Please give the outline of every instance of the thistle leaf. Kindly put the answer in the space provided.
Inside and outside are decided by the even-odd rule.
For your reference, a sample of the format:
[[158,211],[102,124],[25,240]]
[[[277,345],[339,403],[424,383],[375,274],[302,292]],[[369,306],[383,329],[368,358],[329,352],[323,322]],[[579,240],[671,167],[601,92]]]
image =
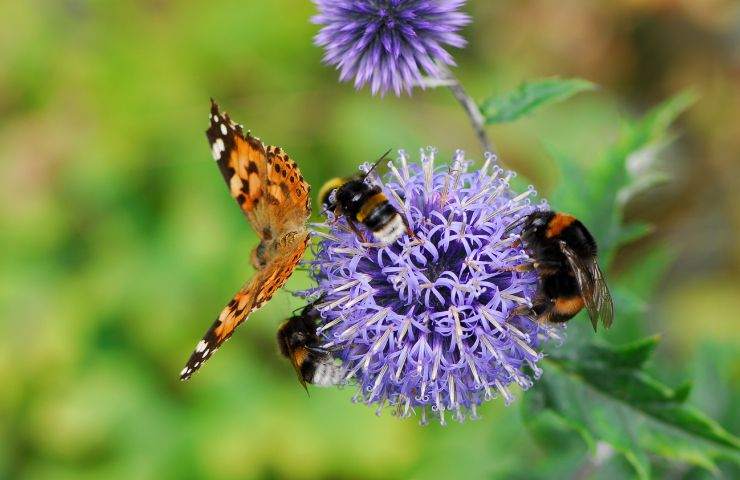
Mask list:
[[696,95],[691,92],[683,92],[651,110],[640,119],[627,122],[617,142],[591,165],[581,166],[567,156],[550,147],[549,152],[566,182],[562,182],[549,196],[554,206],[578,216],[586,224],[597,239],[603,264],[607,267],[619,247],[648,233],[647,226],[623,226],[624,209],[629,200],[639,193],[666,182],[669,178],[651,162],[647,171],[632,173],[629,167],[630,160],[649,151],[651,157],[657,157],[662,149],[669,145],[674,137],[669,133],[672,122],[696,100]]
[[565,100],[580,92],[596,89],[596,85],[586,80],[576,79],[545,78],[524,83],[514,90],[485,100],[480,107],[487,124],[494,124],[511,122],[530,114],[547,105]]
[[[544,375],[527,394],[523,407],[527,426],[543,425],[539,415],[546,415],[551,429],[558,425],[584,440],[589,449],[604,442],[627,461],[639,478],[649,478],[651,474],[651,456],[680,461],[717,473],[717,461],[729,459],[740,466],[740,440],[714,420],[687,402],[691,391],[691,382],[672,389],[645,369],[659,342],[659,337],[653,336],[619,346],[594,341],[592,336],[581,337],[577,328],[569,332],[569,346],[548,353]],[[549,196],[555,209],[571,212],[586,223],[600,246],[603,266],[607,267],[620,246],[643,237],[653,230],[648,223],[624,223],[624,207],[634,195],[669,180],[656,166],[658,155],[674,138],[670,131],[673,121],[695,101],[695,95],[689,92],[680,94],[652,110],[640,119],[627,123],[618,141],[591,165],[583,165],[550,147],[550,152],[563,177],[568,179]],[[647,302],[673,257],[663,247],[646,253],[641,261],[622,269],[622,276],[612,282],[618,322],[638,328],[643,325]]]
[[658,337],[650,337],[627,345],[613,346],[602,343],[590,343],[568,353],[552,352],[546,360],[548,368],[544,376],[527,394],[525,407],[528,425],[537,425],[540,414],[558,418],[561,424],[579,435],[590,448],[599,441],[608,443],[630,463],[640,478],[648,478],[650,470],[649,454],[686,462],[711,471],[716,471],[715,461],[722,458],[739,460],[740,440],[716,422],[686,402],[690,389],[689,383],[672,389],[644,370],[644,363],[648,361],[659,341]]

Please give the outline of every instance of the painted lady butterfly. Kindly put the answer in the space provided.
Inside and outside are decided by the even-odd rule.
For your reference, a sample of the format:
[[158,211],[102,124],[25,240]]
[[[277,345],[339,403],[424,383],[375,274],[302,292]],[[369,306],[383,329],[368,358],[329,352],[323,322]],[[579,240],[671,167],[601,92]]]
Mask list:
[[302,257],[309,241],[309,233],[305,224],[311,213],[310,198],[310,186],[303,178],[297,166],[280,147],[266,146],[248,132],[244,134],[242,126],[232,122],[227,114],[220,113],[218,105],[211,99],[210,127],[205,131],[215,159],[232,196],[237,202],[262,241],[252,250],[252,263],[256,272],[227,305],[196,347],[180,375],[181,380],[187,380],[233,333],[236,328],[249,317],[251,313],[262,306],[287,280]]

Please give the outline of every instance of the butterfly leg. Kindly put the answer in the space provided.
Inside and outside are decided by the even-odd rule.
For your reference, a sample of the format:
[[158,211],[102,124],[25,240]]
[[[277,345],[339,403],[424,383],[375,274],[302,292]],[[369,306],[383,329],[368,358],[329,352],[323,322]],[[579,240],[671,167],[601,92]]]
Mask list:
[[260,241],[260,243],[252,250],[251,257],[251,261],[253,266],[256,270],[260,270],[264,268],[267,264],[266,251],[267,253],[267,246],[264,241]]

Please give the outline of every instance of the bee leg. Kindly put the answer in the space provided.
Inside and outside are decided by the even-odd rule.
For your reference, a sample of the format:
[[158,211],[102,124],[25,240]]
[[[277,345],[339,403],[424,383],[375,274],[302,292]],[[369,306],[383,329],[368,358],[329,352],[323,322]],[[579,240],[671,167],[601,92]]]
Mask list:
[[501,267],[500,270],[508,272],[526,272],[534,270],[537,267],[532,263],[525,263],[510,267]]
[[334,344],[330,343],[325,345],[321,347],[317,347],[311,351],[315,351],[317,353],[330,354],[330,355],[341,351],[344,348],[340,345],[336,345]]
[[515,316],[524,316],[529,317],[541,323],[549,323],[553,312],[554,302],[542,295],[538,295],[534,300],[532,305],[520,305],[514,308],[509,314],[508,320]]
[[328,350],[323,348],[319,347],[306,346],[305,348],[310,351],[321,355],[324,355],[328,353]]
[[555,325],[565,323],[561,320],[557,320],[555,314],[555,313],[552,309],[548,309],[537,316],[537,321],[542,324]]
[[525,305],[520,305],[510,311],[507,320],[508,320],[516,316],[525,316],[532,317],[536,315],[536,314],[532,307]]
[[406,232],[411,239],[416,240],[417,238],[415,234],[410,227],[410,226],[407,219],[404,215],[399,214],[406,228]]
[[324,212],[331,212],[333,216],[333,218],[330,225],[334,225],[338,224],[341,218],[344,217],[349,221],[349,217],[344,215],[342,211],[338,205],[336,208],[332,210],[324,209]]
[[358,229],[356,223],[351,218],[347,217],[347,222],[350,228],[353,232],[359,239],[361,243],[367,243],[367,240],[363,233]]

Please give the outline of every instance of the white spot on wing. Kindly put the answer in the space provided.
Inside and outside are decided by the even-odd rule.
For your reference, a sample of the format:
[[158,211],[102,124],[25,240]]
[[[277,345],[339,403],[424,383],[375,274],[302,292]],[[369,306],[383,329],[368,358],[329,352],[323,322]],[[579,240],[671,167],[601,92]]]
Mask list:
[[197,345],[196,348],[196,352],[200,353],[204,351],[206,348],[207,344],[205,340],[201,340]]
[[227,128],[225,124],[221,124],[220,128],[221,132],[223,135],[227,135],[228,131]]
[[221,138],[217,138],[215,142],[213,143],[212,148],[212,153],[214,160],[219,160],[221,157],[221,153],[225,150],[225,146],[223,141]]

